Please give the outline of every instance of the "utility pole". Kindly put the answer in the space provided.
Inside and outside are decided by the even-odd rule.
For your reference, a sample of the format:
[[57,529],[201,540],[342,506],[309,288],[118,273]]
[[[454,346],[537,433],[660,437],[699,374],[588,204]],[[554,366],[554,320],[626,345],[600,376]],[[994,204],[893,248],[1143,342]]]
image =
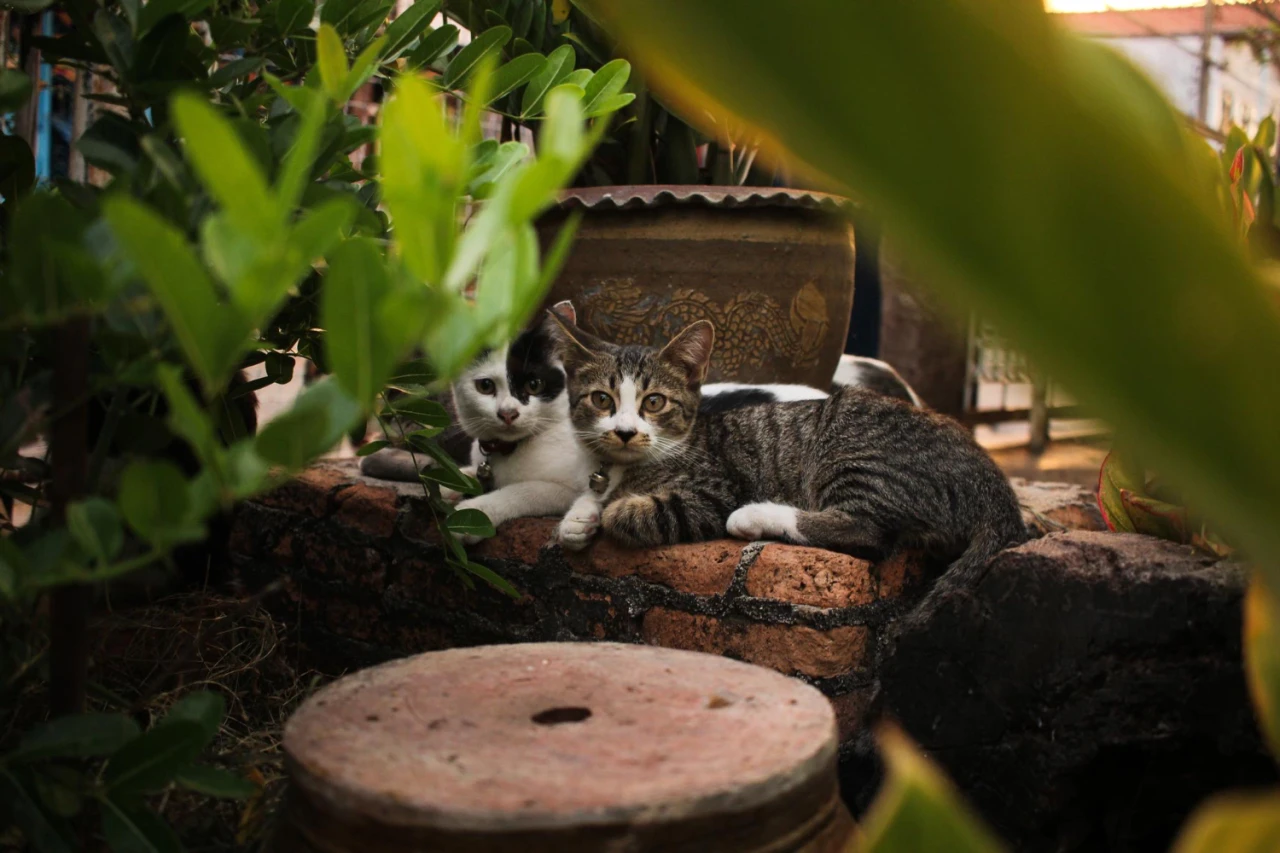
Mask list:
[[1204,9],[1198,93],[1197,118],[1203,124],[1207,124],[1208,110],[1209,82],[1212,66],[1211,51],[1214,28],[1214,0],[1205,0]]

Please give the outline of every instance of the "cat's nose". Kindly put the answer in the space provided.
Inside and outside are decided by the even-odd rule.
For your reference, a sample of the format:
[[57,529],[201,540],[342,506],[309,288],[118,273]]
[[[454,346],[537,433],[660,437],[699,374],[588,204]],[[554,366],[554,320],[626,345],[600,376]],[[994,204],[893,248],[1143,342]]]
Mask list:
[[622,429],[614,429],[615,434],[623,444],[628,443],[630,439],[637,434],[636,430]]
[[497,413],[499,417],[505,424],[509,425],[519,418],[519,411],[515,409],[500,409]]

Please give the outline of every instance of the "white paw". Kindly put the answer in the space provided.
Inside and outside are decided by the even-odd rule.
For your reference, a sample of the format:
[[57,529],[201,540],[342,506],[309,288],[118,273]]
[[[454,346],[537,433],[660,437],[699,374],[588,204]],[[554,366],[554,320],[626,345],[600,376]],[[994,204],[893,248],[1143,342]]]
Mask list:
[[557,531],[558,538],[563,547],[570,550],[581,550],[586,547],[599,531],[600,525],[600,512],[598,507],[593,506],[589,509],[576,507],[572,508],[561,521]]
[[804,542],[797,529],[797,509],[788,505],[773,503],[754,503],[741,507],[730,515],[726,524],[727,533],[733,537],[751,541],[770,539]]

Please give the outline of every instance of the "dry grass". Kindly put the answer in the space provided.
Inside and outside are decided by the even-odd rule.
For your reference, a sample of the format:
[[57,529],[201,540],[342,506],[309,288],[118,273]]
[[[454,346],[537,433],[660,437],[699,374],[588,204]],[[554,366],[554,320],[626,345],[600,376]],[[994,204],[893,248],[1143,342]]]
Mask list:
[[[175,702],[195,689],[211,690],[223,696],[228,708],[221,730],[201,761],[239,773],[259,785],[259,794],[247,801],[217,801],[175,788],[153,803],[180,834],[188,851],[263,851],[284,787],[282,735],[285,720],[321,682],[321,676],[298,666],[295,649],[280,626],[261,604],[261,596],[246,600],[201,591],[184,593],[100,614],[93,622],[90,710],[130,712],[144,728],[163,717]],[[36,685],[26,693],[1,726],[13,736],[44,716],[43,687]]]
[[260,785],[260,795],[246,802],[216,801],[182,791],[174,791],[158,804],[191,851],[260,850],[283,791],[284,777],[281,741],[284,722],[301,701],[319,685],[320,676],[301,670],[278,624],[256,598],[248,601],[202,592],[171,595],[152,604],[107,614],[94,625],[98,642],[92,672],[105,697],[114,694],[116,704],[127,703],[144,725],[161,718],[179,698],[197,688],[216,692],[226,699],[227,713],[218,736],[205,755],[205,760],[246,776]]

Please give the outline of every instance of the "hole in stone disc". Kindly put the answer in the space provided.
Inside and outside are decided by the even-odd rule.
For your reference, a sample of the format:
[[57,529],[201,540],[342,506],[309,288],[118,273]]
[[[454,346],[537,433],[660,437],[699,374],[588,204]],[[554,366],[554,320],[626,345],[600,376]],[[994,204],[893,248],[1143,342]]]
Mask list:
[[545,710],[531,716],[533,722],[542,725],[557,725],[567,723],[581,722],[592,716],[591,710],[584,707],[558,707]]

